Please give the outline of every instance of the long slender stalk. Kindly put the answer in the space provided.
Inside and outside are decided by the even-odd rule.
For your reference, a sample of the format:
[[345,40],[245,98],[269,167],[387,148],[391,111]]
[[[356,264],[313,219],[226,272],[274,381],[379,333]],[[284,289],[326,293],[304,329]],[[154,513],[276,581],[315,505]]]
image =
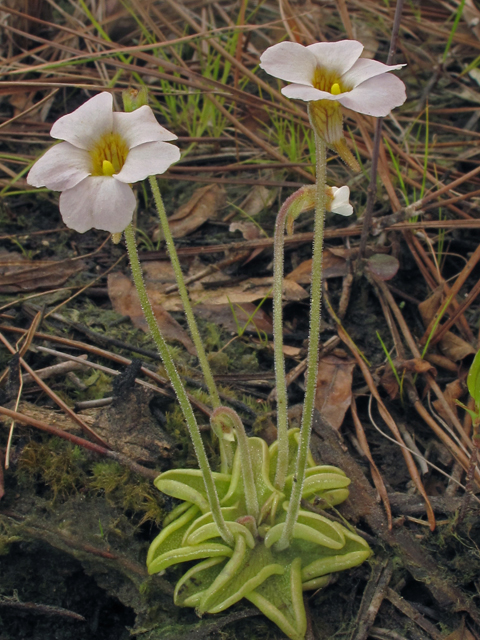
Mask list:
[[214,409],[222,405],[221,403],[218,392],[194,315],[178,257],[173,238],[170,229],[165,209],[156,177],[150,176],[149,180],[159,217],[168,252],[175,276],[179,292],[186,317],[191,336],[195,346],[200,364],[211,399]]
[[306,376],[306,385],[299,445],[296,462],[295,476],[284,528],[281,537],[276,545],[277,550],[288,548],[299,511],[305,475],[313,416],[318,367],[320,326],[321,317],[322,277],[322,268],[324,225],[326,202],[326,144],[324,139],[315,132],[316,156],[316,201],[312,264],[311,299],[309,343]]
[[284,263],[284,245],[285,225],[290,206],[297,196],[297,191],[285,201],[278,214],[276,221],[274,239],[273,296],[273,319],[274,353],[277,414],[277,430],[278,452],[275,481],[276,488],[282,491],[284,487],[288,466],[288,403],[284,356],[283,351],[283,311],[282,306]]
[[[149,180],[156,206],[170,259],[189,328],[212,403],[214,409],[218,408],[221,404],[218,392],[196,321],[188,294],[173,238],[170,229],[163,201],[156,177],[150,176]],[[233,453],[231,443],[220,439],[221,469],[222,473],[228,473],[231,468]]]
[[227,527],[222,513],[218,496],[204,447],[199,428],[185,389],[155,318],[147,293],[144,282],[135,239],[135,234],[131,223],[124,232],[134,283],[139,296],[143,312],[173,388],[175,392],[187,424],[202,474],[213,518],[221,536],[227,544],[234,545],[233,536]]

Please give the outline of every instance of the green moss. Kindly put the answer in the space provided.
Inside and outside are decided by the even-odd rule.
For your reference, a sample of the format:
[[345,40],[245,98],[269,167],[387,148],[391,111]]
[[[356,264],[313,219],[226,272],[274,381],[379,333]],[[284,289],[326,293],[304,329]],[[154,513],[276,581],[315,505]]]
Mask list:
[[207,353],[214,350],[218,350],[222,345],[222,332],[220,327],[214,323],[208,322],[204,324],[204,331],[202,332],[202,336],[204,343],[205,348]]
[[229,369],[230,359],[225,350],[220,352],[216,352],[208,354],[208,359],[213,372],[218,374],[227,373]]
[[239,369],[243,371],[249,372],[255,372],[259,370],[259,364],[257,355],[254,351],[250,353],[247,353],[242,356],[239,361]]
[[42,483],[51,491],[52,499],[64,498],[70,494],[78,492],[85,484],[87,479],[86,464],[86,452],[79,447],[58,438],[45,438],[43,442],[30,441],[24,448],[19,460],[16,474],[19,481],[23,484],[35,484]]
[[87,485],[90,490],[104,492],[106,499],[114,506],[120,506],[123,510],[137,514],[142,513],[140,524],[146,521],[154,521],[158,526],[164,515],[160,497],[158,492],[151,482],[133,473],[128,469],[115,462],[103,461],[92,466],[92,474]]
[[151,482],[113,461],[92,462],[89,454],[83,449],[58,438],[45,438],[43,442],[31,441],[24,448],[17,467],[16,478],[20,485],[32,490],[44,492],[43,497],[54,502],[59,500],[66,501],[71,496],[81,492],[85,495],[93,495],[102,492],[111,505],[125,512],[139,516],[139,524],[149,520],[159,524],[164,516],[162,502],[160,495]]

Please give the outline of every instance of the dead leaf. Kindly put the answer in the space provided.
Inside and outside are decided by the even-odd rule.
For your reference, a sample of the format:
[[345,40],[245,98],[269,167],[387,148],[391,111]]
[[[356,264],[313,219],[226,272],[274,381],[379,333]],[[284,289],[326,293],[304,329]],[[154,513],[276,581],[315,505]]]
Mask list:
[[[251,278],[229,287],[219,287],[215,289],[204,289],[201,283],[196,283],[189,291],[190,298],[194,307],[198,305],[209,306],[236,304],[242,305],[261,300],[265,297],[272,297],[273,277]],[[178,294],[165,295],[162,291],[151,287],[147,281],[146,285],[150,295],[151,301],[168,311],[183,311],[182,303]],[[300,301],[308,298],[308,294],[301,286],[294,282],[284,279],[283,300],[288,301]]]
[[[475,349],[467,342],[460,337],[450,331],[449,330],[438,344],[438,347],[444,356],[453,361],[456,362],[468,356],[476,353]],[[430,326],[443,303],[443,285],[440,285],[428,299],[418,305],[422,320],[426,328]]]
[[18,253],[2,251],[0,255],[0,293],[10,293],[34,291],[40,289],[51,289],[63,285],[71,275],[85,269],[85,263],[80,260],[65,259],[60,261],[48,260],[28,260]]
[[231,232],[240,231],[242,234],[245,240],[253,240],[259,238],[261,234],[261,230],[257,225],[252,222],[248,221],[238,221],[230,223],[229,231]]
[[253,217],[257,215],[262,211],[271,207],[278,193],[278,188],[269,189],[262,185],[257,185],[252,188],[246,197],[239,206],[242,212],[248,216]]
[[[197,305],[194,309],[195,315],[198,315],[204,319],[219,325],[233,333],[237,333],[238,329],[231,307],[228,305]],[[273,328],[271,319],[267,313],[260,308],[255,314],[247,329],[251,331],[257,331],[273,334]],[[254,312],[256,308],[255,304],[246,302],[239,307],[234,305],[235,315],[239,326],[243,329],[248,319]]]
[[[429,371],[435,376],[438,374],[434,366],[430,363],[420,358],[414,358],[406,361],[393,360],[393,364],[398,376],[401,380],[404,371],[415,373],[424,373]],[[388,394],[391,400],[398,398],[399,388],[396,376],[390,365],[387,365],[381,378],[380,383]]]
[[[348,267],[346,259],[335,254],[328,249],[325,249],[323,256],[323,272],[322,277],[325,279],[336,277],[342,277],[348,275]],[[310,284],[311,280],[311,268],[312,260],[308,259],[300,264],[299,266],[286,276],[286,280],[291,280],[299,284]]]
[[289,357],[294,358],[298,357],[302,351],[302,349],[297,347],[295,347],[288,345],[282,345],[282,350],[285,356]]
[[[257,225],[252,222],[248,221],[240,221],[231,223],[229,230],[231,232],[240,231],[242,234],[245,240],[253,240],[259,238],[261,234],[261,230]],[[265,248],[259,247],[252,251],[247,259],[242,263],[245,265],[263,252]]]
[[[129,316],[134,326],[141,329],[147,333],[149,332],[148,325],[143,314],[138,294],[132,281],[125,275],[119,272],[108,274],[108,293],[114,309],[120,314]],[[156,304],[152,296],[149,294],[154,314],[159,325],[163,335],[166,340],[175,340],[183,344],[190,354],[196,355],[196,351],[192,341],[186,332],[162,305]]]
[[112,404],[99,412],[93,427],[111,445],[114,450],[130,458],[143,464],[157,464],[159,459],[171,458],[175,449],[174,441],[161,428],[152,414],[149,404],[155,395],[154,391],[140,387],[133,387],[119,397],[114,397]]
[[211,184],[196,190],[190,200],[179,208],[169,219],[169,224],[171,232],[174,238],[180,238],[194,231],[208,220],[216,218],[219,210],[224,204],[226,199],[226,191],[221,185]]
[[338,430],[342,425],[346,412],[351,404],[353,372],[355,365],[354,361],[342,359],[332,355],[327,355],[319,361],[317,385],[315,400],[315,407],[321,414],[324,418],[328,420],[333,427]]
[[391,255],[387,254],[373,254],[367,261],[367,269],[377,278],[383,281],[391,280],[397,274],[400,265],[398,259]]
[[435,315],[440,307],[442,301],[443,291],[443,284],[442,286],[437,287],[431,296],[424,301],[419,304],[418,307],[421,316],[425,327],[427,327],[433,319]]
[[400,365],[400,369],[410,372],[419,373],[424,373],[428,371],[432,372],[435,376],[437,372],[432,364],[420,358],[414,358],[409,360],[403,361]]
[[[455,416],[458,416],[458,407],[456,403],[465,393],[465,388],[462,384],[459,379],[457,379],[446,385],[445,391],[443,393],[444,397]],[[434,408],[449,425],[451,421],[446,413],[440,400],[438,399],[433,402]]]
[[463,619],[460,627],[450,634],[442,640],[476,640],[476,637],[466,628],[465,624],[465,620]]
[[438,344],[440,350],[444,356],[453,361],[457,362],[464,359],[466,356],[475,354],[476,351],[473,346],[449,330]]

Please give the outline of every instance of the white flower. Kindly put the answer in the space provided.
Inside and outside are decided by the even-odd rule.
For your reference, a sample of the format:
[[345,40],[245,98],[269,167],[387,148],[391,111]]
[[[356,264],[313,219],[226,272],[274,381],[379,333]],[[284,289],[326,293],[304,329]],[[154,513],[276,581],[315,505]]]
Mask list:
[[104,92],[95,96],[71,113],[62,117],[53,124],[50,135],[63,141],[50,149],[37,161],[28,174],[27,181],[32,186],[61,191],[59,206],[64,221],[67,226],[81,233],[93,228],[116,233],[122,232],[131,221],[136,204],[135,196],[130,185],[149,176],[164,173],[180,156],[179,149],[165,141],[176,140],[176,136],[158,124],[150,107],[144,106],[130,113],[113,112],[113,100],[110,93]]
[[361,43],[352,39],[333,43],[317,43],[305,47],[300,44],[292,42],[282,42],[267,49],[260,58],[260,67],[272,76],[294,83],[283,88],[282,92],[286,97],[309,101],[325,100],[338,102],[348,108],[363,114],[380,117],[385,116],[395,107],[402,105],[406,99],[405,84],[398,78],[387,72],[399,69],[405,65],[388,66],[377,61],[360,58],[363,48]]
[[400,68],[405,65],[388,66],[373,60],[359,58],[363,48],[362,44],[352,39],[333,43],[317,43],[305,47],[295,42],[283,42],[269,48],[262,54],[260,66],[270,75],[294,83],[283,88],[282,92],[285,96],[309,102],[309,114],[311,123],[316,133],[334,148],[347,165],[357,171],[361,170],[357,161],[349,149],[343,135],[343,120],[340,105],[361,113],[378,117],[387,115],[391,109],[404,103],[407,98],[403,81],[387,72]]
[[328,206],[327,204],[327,209],[334,213],[344,216],[349,216],[353,214],[353,207],[349,202],[350,190],[348,186],[343,186],[339,188],[333,186],[327,188],[327,197],[332,200]]

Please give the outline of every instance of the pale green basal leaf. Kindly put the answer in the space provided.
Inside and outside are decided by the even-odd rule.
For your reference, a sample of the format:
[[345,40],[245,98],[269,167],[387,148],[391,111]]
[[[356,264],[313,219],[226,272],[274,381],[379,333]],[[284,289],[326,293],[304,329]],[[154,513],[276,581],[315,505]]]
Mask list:
[[480,411],[480,351],[478,351],[474,359],[469,371],[467,378],[467,384],[470,395],[474,399],[476,407],[477,412]]
[[190,525],[191,521],[201,513],[197,506],[188,503],[188,510],[171,523],[164,527],[160,533],[151,544],[147,556],[147,566],[149,567],[153,562],[155,558],[181,546],[185,532]]
[[345,529],[345,533],[346,543],[341,554],[337,553],[326,548],[322,550],[323,557],[310,563],[302,569],[302,581],[307,582],[315,578],[357,566],[370,557],[371,551],[368,545],[364,539],[357,535],[352,533]]
[[288,567],[283,575],[272,577],[246,596],[263,614],[271,620],[292,640],[304,640],[307,624],[306,615],[303,600],[303,596],[301,572],[301,561],[298,557]]
[[[185,533],[182,541],[182,545],[188,546],[187,543],[188,538],[196,531],[203,526],[214,522],[213,513],[209,512],[196,518],[191,524]],[[238,505],[230,507],[223,507],[221,510],[225,521],[234,521],[241,517],[243,513],[239,506]]]
[[[206,524],[192,532],[185,541],[188,546],[192,546],[220,536],[218,529],[215,523]],[[245,538],[248,547],[252,549],[255,547],[255,542],[252,534],[246,527],[239,523],[230,521],[226,523],[227,526],[234,536],[239,535]]]
[[233,605],[271,576],[277,574],[284,574],[285,568],[274,562],[270,554],[266,552],[260,544],[254,550],[250,550],[241,536],[237,536],[234,554],[209,589],[205,593],[197,610],[200,613],[206,612],[217,613]]
[[152,574],[160,572],[172,565],[184,562],[212,557],[230,557],[233,553],[232,549],[224,544],[211,542],[202,544],[175,549],[156,557],[148,567],[149,574]]
[[[351,483],[350,479],[343,475],[336,473],[327,472],[325,473],[317,473],[306,477],[302,493],[303,497],[307,498],[312,495],[320,493],[328,490],[348,487]],[[288,496],[292,489],[293,477],[289,476],[286,481],[285,489]]]
[[225,557],[216,557],[205,560],[195,565],[183,575],[176,585],[174,593],[174,601],[175,605],[180,606],[196,607],[199,603],[205,591],[214,581],[228,561]]

